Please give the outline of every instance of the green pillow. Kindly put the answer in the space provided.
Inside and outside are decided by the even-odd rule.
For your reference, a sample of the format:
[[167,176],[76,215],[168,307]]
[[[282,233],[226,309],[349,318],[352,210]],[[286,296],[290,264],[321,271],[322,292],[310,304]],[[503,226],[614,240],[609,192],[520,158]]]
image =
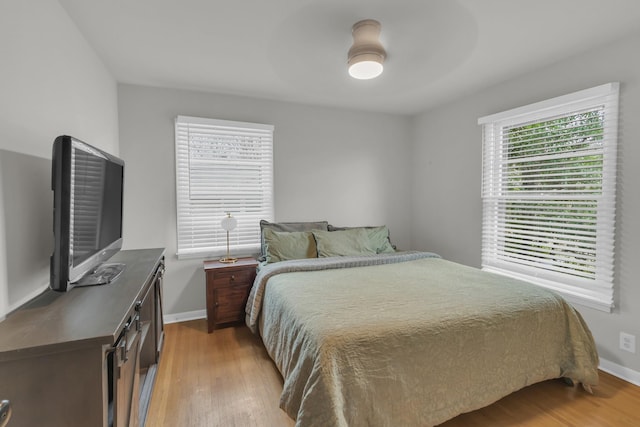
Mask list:
[[278,223],[262,220],[260,221],[261,237],[261,248],[259,260],[262,261],[266,261],[266,251],[264,235],[264,230],[268,228],[278,232],[295,232],[319,230],[328,230],[328,221],[302,222],[284,222]]
[[364,229],[367,233],[372,244],[375,248],[377,253],[391,253],[395,252],[395,247],[391,244],[389,236],[389,231],[387,226],[347,227],[337,227],[329,225],[328,229],[333,232],[338,231],[358,229]]
[[312,232],[308,231],[294,232],[278,232],[268,228],[264,228],[263,233],[265,242],[266,258],[266,263],[273,263],[286,260],[310,258],[317,258],[317,254],[315,242]]
[[396,252],[389,240],[389,229],[385,226],[381,226],[379,227],[365,227],[365,231],[366,231],[372,244],[376,249],[376,253],[387,253]]
[[368,233],[365,229],[361,228],[352,229],[337,231],[314,231],[312,232],[315,239],[318,255],[320,257],[346,256],[376,254],[376,249],[372,243]]

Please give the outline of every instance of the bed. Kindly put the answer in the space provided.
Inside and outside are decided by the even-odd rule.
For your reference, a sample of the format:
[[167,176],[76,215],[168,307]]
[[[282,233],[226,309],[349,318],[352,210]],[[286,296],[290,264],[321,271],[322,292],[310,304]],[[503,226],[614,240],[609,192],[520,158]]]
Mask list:
[[434,426],[462,413],[486,406],[530,384],[553,378],[567,378],[588,388],[598,382],[598,358],[592,336],[580,315],[557,294],[526,283],[447,261],[432,253],[418,252],[393,252],[377,254],[332,256],[283,260],[265,265],[258,273],[247,304],[247,325],[262,337],[266,349],[283,376],[284,383],[279,406],[301,426]]

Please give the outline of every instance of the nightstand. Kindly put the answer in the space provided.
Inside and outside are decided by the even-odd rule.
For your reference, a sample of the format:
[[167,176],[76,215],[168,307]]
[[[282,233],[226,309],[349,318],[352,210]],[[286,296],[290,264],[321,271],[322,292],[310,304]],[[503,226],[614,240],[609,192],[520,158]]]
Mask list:
[[206,278],[206,304],[208,332],[210,333],[220,325],[225,325],[245,320],[245,307],[251,287],[256,276],[256,269],[258,262],[253,258],[240,258],[236,263],[222,263],[218,261],[204,261],[204,267]]

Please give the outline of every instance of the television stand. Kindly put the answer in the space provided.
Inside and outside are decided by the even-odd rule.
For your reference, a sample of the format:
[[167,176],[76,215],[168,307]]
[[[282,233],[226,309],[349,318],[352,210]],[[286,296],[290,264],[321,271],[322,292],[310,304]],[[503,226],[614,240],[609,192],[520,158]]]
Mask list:
[[124,271],[126,264],[122,263],[106,263],[100,265],[92,272],[84,276],[76,282],[72,283],[74,287],[88,286],[109,284],[117,279],[120,274]]
[[93,286],[74,288],[67,292],[57,292],[49,289],[8,315],[0,324],[0,400],[9,399],[14,413],[8,425],[14,427],[48,426],[53,427],[144,427],[161,355],[164,337],[162,302],[162,290],[164,271],[164,248],[119,251],[110,261],[125,264],[126,267],[113,286]]

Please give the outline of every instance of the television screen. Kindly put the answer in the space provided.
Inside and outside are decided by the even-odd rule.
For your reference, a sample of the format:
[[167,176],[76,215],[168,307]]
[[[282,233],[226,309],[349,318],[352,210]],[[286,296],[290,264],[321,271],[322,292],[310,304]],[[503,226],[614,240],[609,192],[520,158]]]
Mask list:
[[[77,284],[85,276],[92,273],[122,248],[122,207],[124,162],[120,159],[70,136],[60,136],[54,142],[52,168],[52,188],[54,192],[54,230],[55,246],[51,261],[51,278],[50,287],[55,290],[64,291]],[[95,280],[88,284],[98,284],[101,280]]]

